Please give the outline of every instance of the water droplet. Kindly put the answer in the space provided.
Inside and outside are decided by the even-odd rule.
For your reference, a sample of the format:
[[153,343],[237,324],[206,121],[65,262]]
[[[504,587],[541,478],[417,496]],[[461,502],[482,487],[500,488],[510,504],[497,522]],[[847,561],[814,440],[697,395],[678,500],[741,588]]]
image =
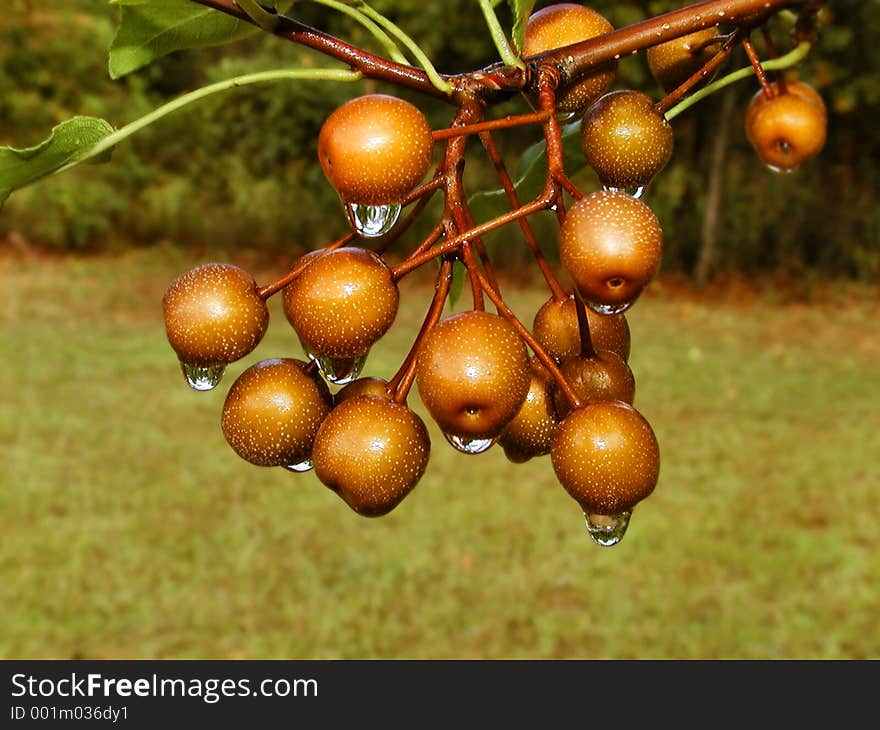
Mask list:
[[587,530],[591,538],[600,546],[607,547],[615,545],[621,541],[625,534],[629,524],[632,513],[631,509],[614,515],[604,515],[584,513]]
[[205,366],[181,363],[181,368],[189,386],[194,390],[199,391],[206,391],[215,388],[220,382],[225,371],[226,365],[222,364]]
[[765,166],[767,169],[775,174],[784,175],[789,174],[793,172],[795,168],[793,167],[789,167],[785,168],[766,163]]
[[371,238],[380,237],[388,233],[394,226],[399,216],[402,207],[400,203],[372,206],[368,205],[346,204],[346,211],[350,222],[355,231],[362,237]]
[[495,439],[491,438],[485,439],[478,439],[443,433],[449,443],[460,452],[467,454],[479,454],[485,452],[495,443]]
[[610,315],[622,313],[630,307],[632,303],[630,300],[625,302],[613,303],[609,304],[590,302],[585,302],[586,306],[598,314],[603,315]]
[[313,469],[313,463],[311,459],[306,459],[298,463],[284,466],[284,468],[290,471],[299,473],[308,471]]
[[632,188],[623,188],[606,185],[602,185],[602,190],[610,192],[620,192],[625,193],[636,199],[643,197],[647,186],[640,186]]
[[327,381],[336,385],[344,385],[358,378],[362,371],[367,358],[367,353],[353,358],[316,357],[308,355],[317,361],[321,374]]

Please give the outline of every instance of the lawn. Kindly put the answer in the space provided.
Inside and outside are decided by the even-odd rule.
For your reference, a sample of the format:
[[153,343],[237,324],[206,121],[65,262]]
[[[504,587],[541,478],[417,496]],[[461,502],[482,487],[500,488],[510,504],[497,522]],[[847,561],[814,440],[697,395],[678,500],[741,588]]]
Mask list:
[[[789,302],[768,290],[692,297],[658,281],[630,312],[637,405],[656,429],[662,452],[661,480],[653,496],[637,507],[626,539],[609,549],[590,541],[577,505],[556,482],[547,457],[514,466],[497,447],[479,456],[460,455],[431,426],[432,456],[425,478],[396,510],[382,519],[360,518],[312,475],[255,467],[240,460],[224,442],[218,419],[227,387],[246,366],[263,357],[302,356],[295,337],[273,299],[270,330],[255,354],[232,366],[218,390],[199,394],[186,387],[164,335],[160,302],[170,280],[201,260],[162,248],[120,256],[0,259],[0,465],[0,657],[22,658],[880,658],[880,529],[880,303],[875,290],[830,290],[811,304]],[[431,288],[424,279],[404,282],[399,319],[371,355],[367,372],[388,377],[402,359],[428,303]],[[539,288],[508,285],[510,304],[527,321],[546,296]],[[263,283],[276,273],[265,267],[255,272]],[[423,414],[416,392],[410,402]]]

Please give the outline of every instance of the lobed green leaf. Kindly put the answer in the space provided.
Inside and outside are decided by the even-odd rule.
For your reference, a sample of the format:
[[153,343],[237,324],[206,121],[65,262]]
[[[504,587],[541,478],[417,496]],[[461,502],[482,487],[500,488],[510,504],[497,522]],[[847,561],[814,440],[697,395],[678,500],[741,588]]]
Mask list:
[[[32,147],[17,149],[10,147],[0,147],[0,206],[13,191],[51,174],[65,166],[86,156],[98,142],[114,132],[113,127],[103,119],[78,116],[65,121],[53,128],[50,135],[43,141]],[[92,162],[102,162],[109,159],[109,149],[105,155],[95,158]]]

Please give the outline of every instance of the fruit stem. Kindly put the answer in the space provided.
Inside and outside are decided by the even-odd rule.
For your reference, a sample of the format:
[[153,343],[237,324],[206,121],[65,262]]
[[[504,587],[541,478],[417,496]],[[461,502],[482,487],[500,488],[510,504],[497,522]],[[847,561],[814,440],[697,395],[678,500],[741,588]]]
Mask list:
[[500,294],[490,286],[489,282],[479,274],[481,282],[486,294],[496,307],[500,315],[511,322],[522,338],[538,359],[549,371],[565,396],[570,402],[574,410],[584,405],[572,388],[554,360],[546,351],[504,302]]
[[754,47],[749,38],[743,37],[741,40],[741,44],[744,49],[760,85],[766,99],[774,98],[775,94],[774,90],[768,79],[759,57]]
[[[708,96],[735,82],[752,76],[754,72],[753,67],[749,66],[732,72],[717,80],[684,99],[664,115],[670,122],[673,118]],[[760,65],[766,70],[780,70],[789,68],[798,64],[808,55],[811,45],[808,41],[802,41],[790,52],[778,58],[767,61]]]
[[536,199],[516,210],[508,212],[474,227],[451,238],[431,249],[412,254],[391,269],[393,280],[397,281],[429,261],[439,256],[456,251],[465,242],[492,231],[514,221],[542,210],[549,208],[554,201],[554,197],[548,197],[547,193],[542,193]]
[[401,206],[409,205],[413,200],[417,200],[415,205],[401,222],[397,224],[391,232],[384,237],[380,246],[376,247],[375,252],[382,255],[410,228],[412,224],[419,216],[434,194],[443,184],[443,179],[441,175],[436,175],[430,181],[420,186],[407,195]]
[[[731,54],[740,38],[739,29],[729,34],[719,50],[697,71],[655,105],[658,112],[664,114],[684,97],[694,86],[710,76]],[[668,120],[670,115],[666,115]]]
[[438,141],[455,137],[471,135],[499,129],[504,129],[533,124],[543,124],[547,119],[549,113],[545,111],[534,112],[534,113],[518,115],[509,115],[501,118],[470,124],[450,127],[432,131],[433,140]]
[[503,63],[507,66],[518,68],[524,70],[526,66],[522,60],[511,47],[507,37],[495,13],[491,0],[479,0],[479,4],[482,11],[492,38],[501,59]]
[[[307,253],[299,258],[293,268],[281,277],[272,283],[258,289],[257,293],[260,298],[265,300],[272,296],[292,282],[314,259],[312,258],[306,259]],[[326,253],[343,246],[350,242],[355,236],[355,232],[350,232],[333,243],[321,249],[322,253],[313,258],[318,258]]]
[[401,366],[386,387],[386,391],[393,394],[393,400],[400,405],[405,403],[415,378],[415,370],[418,349],[425,336],[436,325],[440,318],[451,287],[453,262],[452,258],[446,258],[440,268],[435,285],[435,292],[429,309],[410,350]]
[[[555,300],[559,301],[566,299],[566,294],[558,279],[539,248],[533,229],[527,219],[521,218],[518,222],[526,242],[552,293]],[[480,132],[480,139],[489,157],[492,162],[512,209],[520,208],[520,202],[513,182],[490,132]]]
[[585,306],[581,298],[575,292],[574,298],[579,330],[580,344],[580,355],[584,358],[596,358],[596,352],[592,342],[588,317]]

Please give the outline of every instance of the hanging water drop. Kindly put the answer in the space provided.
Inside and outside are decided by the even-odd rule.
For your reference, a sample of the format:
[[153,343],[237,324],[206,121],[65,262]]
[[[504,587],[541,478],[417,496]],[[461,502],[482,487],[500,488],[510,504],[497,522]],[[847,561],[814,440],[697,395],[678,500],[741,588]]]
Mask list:
[[394,226],[399,216],[402,207],[400,203],[371,206],[369,205],[346,204],[346,212],[353,228],[360,236],[368,238],[380,237],[388,233]]
[[632,302],[630,301],[614,303],[600,303],[585,301],[586,306],[598,314],[603,315],[610,315],[619,314],[625,311],[631,306]]
[[286,465],[285,464],[284,468],[290,471],[300,473],[309,471],[313,469],[313,463],[311,459],[306,459],[298,463]]
[[459,451],[463,453],[473,455],[482,453],[486,451],[495,443],[495,439],[491,438],[485,439],[478,439],[444,433],[445,437],[450,444]]
[[200,391],[207,391],[216,387],[222,379],[226,366],[225,364],[203,366],[184,363],[181,363],[181,368],[188,384],[193,390]]
[[320,371],[325,380],[336,385],[344,385],[358,378],[362,371],[367,358],[367,353],[353,358],[316,357],[309,355],[311,358],[316,360]]
[[639,186],[632,188],[624,188],[607,185],[603,185],[602,189],[607,192],[619,192],[627,194],[636,199],[640,199],[645,193],[647,186]]
[[587,530],[591,538],[600,546],[607,547],[615,545],[621,541],[625,534],[629,524],[632,511],[628,510],[614,515],[604,515],[584,513]]

